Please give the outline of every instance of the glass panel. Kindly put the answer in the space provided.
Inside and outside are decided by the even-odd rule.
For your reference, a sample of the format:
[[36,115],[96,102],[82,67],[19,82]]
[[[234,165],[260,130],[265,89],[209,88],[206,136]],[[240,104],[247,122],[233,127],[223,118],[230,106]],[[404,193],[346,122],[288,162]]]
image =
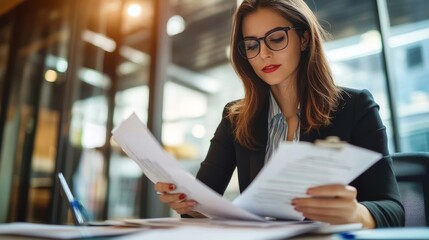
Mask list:
[[[172,1],[172,13],[167,27],[172,43],[172,61],[168,68],[168,81],[164,87],[162,139],[165,148],[173,154],[188,171],[195,174],[199,168],[200,162],[204,159],[215,130],[220,122],[224,106],[230,101],[242,98],[244,95],[242,85],[231,66],[229,62],[228,55],[231,20],[231,13],[236,9],[236,1],[224,0],[212,0],[208,1]],[[234,176],[224,196],[231,199],[238,195],[238,187],[237,178]]]
[[429,151],[429,57],[429,2],[424,0],[390,0],[386,1],[389,13],[391,27],[389,39],[388,43],[391,50],[394,67],[393,72],[393,79],[394,95],[397,109],[399,133],[402,151]]
[[[118,89],[115,95],[115,106],[113,123],[115,127],[124,119],[134,112],[135,112],[144,123],[147,123],[148,115],[148,110],[149,90],[148,86],[149,78],[149,69],[151,62],[150,54],[151,34],[153,25],[154,11],[154,1],[150,0],[132,0],[124,1],[124,7],[122,15],[121,35],[120,58],[116,71],[118,75]],[[139,166],[132,160],[112,141],[112,149],[110,157],[109,188],[109,202],[108,219],[114,219],[128,217],[140,217],[142,212],[140,207],[143,206],[146,199],[140,199],[142,187],[142,172]]]
[[14,41],[15,46],[18,50],[15,62],[9,64],[13,70],[12,85],[4,130],[2,152],[2,161],[7,162],[13,161],[13,165],[9,164],[6,169],[14,174],[12,182],[12,196],[10,204],[10,216],[12,220],[36,222],[48,222],[53,184],[51,180],[55,166],[60,110],[64,93],[65,75],[67,68],[66,58],[68,41],[70,33],[67,27],[67,20],[68,10],[58,2],[44,0],[36,4],[29,2],[19,9],[21,18],[14,27],[20,31],[19,36]]
[[0,197],[0,223],[6,222],[6,219],[8,214],[10,193],[12,177],[11,164],[12,166],[11,158],[5,157],[4,153],[7,150],[3,150],[2,144],[3,140],[2,135],[4,128],[3,124],[6,120],[6,116],[4,116],[6,112],[4,99],[6,92],[10,89],[6,85],[5,77],[8,60],[8,56],[10,47],[10,39],[11,35],[12,25],[11,17],[5,16],[0,16],[0,95],[1,93],[0,102],[0,116],[1,114],[0,123],[0,191],[2,194]]
[[[4,24],[0,24],[0,93],[4,94],[3,93],[4,86],[5,82],[5,78],[7,63],[9,48],[10,48],[9,44],[11,29],[11,21],[6,21],[5,17],[3,17]],[[0,113],[2,110],[3,104],[2,99],[4,98],[0,98]]]
[[103,153],[103,148],[110,142],[106,140],[108,112],[108,91],[112,85],[111,78],[104,73],[105,56],[107,52],[113,52],[117,44],[107,36],[109,15],[114,19],[117,1],[101,0],[97,1],[88,1],[82,6],[83,18],[82,38],[77,40],[83,41],[77,56],[81,63],[77,68],[73,102],[71,108],[71,119],[69,139],[70,148],[66,165],[73,175],[71,190],[86,208],[90,220],[96,220],[103,219],[104,204],[106,200],[107,184],[105,173],[105,164],[106,160]]
[[325,48],[333,73],[335,82],[341,86],[360,89],[368,89],[373,95],[375,100],[380,106],[380,114],[384,124],[387,128],[387,132],[389,139],[389,147],[393,150],[392,130],[389,107],[386,88],[386,77],[383,68],[383,62],[381,52],[381,40],[377,25],[376,12],[374,1],[334,0],[322,0],[318,1],[306,1],[316,14],[323,27],[332,34],[332,39],[328,39],[325,43]]
[[[44,79],[40,81],[35,80],[40,84],[33,87],[38,88],[39,93],[34,96],[38,98],[39,105],[37,115],[37,119],[32,119],[28,124],[35,124],[34,146],[31,165],[29,197],[28,221],[43,222],[48,221],[49,217],[48,213],[50,208],[53,187],[52,176],[55,170],[59,122],[62,104],[62,100],[60,96],[64,95],[65,76],[68,66],[66,59],[67,55],[68,38],[70,34],[66,17],[68,14],[68,10],[64,4],[54,3],[49,8],[39,9],[40,18],[45,18],[40,30],[42,32],[48,32],[37,44],[44,45],[44,48],[36,49],[34,44],[36,56],[31,56],[34,60],[38,57],[44,58],[43,62],[33,61],[35,75],[27,79],[33,81],[37,78]],[[47,17],[43,17],[43,11],[49,12]],[[35,69],[43,66],[43,73]],[[25,152],[31,149],[24,149]],[[35,31],[35,35],[40,34]]]

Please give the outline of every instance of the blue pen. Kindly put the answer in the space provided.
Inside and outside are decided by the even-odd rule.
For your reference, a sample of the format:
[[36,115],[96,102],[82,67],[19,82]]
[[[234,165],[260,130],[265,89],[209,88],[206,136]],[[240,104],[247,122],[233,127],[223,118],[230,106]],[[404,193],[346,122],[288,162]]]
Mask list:
[[351,233],[345,232],[341,232],[343,233],[339,233],[340,237],[343,239],[347,239],[347,240],[351,239],[355,239],[355,235]]
[[394,228],[385,228],[371,229],[361,230],[353,232],[348,232],[340,233],[339,236],[343,239],[366,240],[376,240],[374,239],[383,240],[403,240],[407,239],[414,240],[424,239],[425,240],[429,239],[429,228],[425,227],[396,227]]

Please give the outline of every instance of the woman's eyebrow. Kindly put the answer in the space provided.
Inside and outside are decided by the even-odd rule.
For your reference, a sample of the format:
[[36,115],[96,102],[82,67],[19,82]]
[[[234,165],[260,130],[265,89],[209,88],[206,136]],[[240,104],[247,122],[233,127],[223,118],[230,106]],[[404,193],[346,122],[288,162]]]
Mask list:
[[[265,32],[263,36],[260,37],[263,37],[267,36],[268,33],[273,30],[279,28],[281,28],[281,26],[277,26],[279,27],[275,27]],[[247,36],[243,34],[243,39],[247,39],[260,38],[256,36]]]

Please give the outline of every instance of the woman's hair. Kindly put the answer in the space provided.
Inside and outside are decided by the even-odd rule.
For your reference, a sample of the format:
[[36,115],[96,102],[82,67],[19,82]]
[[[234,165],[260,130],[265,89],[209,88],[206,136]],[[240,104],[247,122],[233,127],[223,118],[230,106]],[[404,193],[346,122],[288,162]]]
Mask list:
[[228,116],[234,127],[234,134],[237,141],[242,145],[251,149],[255,149],[263,144],[257,142],[255,138],[255,125],[256,118],[264,106],[267,106],[270,88],[255,72],[248,61],[240,55],[237,45],[243,38],[242,29],[243,19],[260,8],[269,9],[273,10],[300,29],[296,32],[302,37],[306,30],[309,38],[307,49],[302,52],[301,59],[298,66],[296,83],[298,99],[300,103],[301,119],[301,128],[306,133],[318,129],[331,123],[331,114],[337,107],[340,96],[340,90],[334,83],[330,69],[322,48],[322,43],[325,33],[315,16],[303,0],[244,0],[237,10],[233,22],[231,38],[231,59],[233,67],[241,79],[245,89],[245,98],[236,102],[229,107]]

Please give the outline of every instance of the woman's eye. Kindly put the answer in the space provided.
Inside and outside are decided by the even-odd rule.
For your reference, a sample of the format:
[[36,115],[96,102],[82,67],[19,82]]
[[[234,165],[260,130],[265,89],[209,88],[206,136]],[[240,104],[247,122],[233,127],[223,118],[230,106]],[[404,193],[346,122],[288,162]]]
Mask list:
[[271,37],[270,42],[277,43],[283,42],[285,39],[285,38],[283,35],[282,37],[272,38]]
[[254,50],[258,48],[258,44],[250,44],[252,45],[248,45],[246,46],[246,50],[249,51]]

